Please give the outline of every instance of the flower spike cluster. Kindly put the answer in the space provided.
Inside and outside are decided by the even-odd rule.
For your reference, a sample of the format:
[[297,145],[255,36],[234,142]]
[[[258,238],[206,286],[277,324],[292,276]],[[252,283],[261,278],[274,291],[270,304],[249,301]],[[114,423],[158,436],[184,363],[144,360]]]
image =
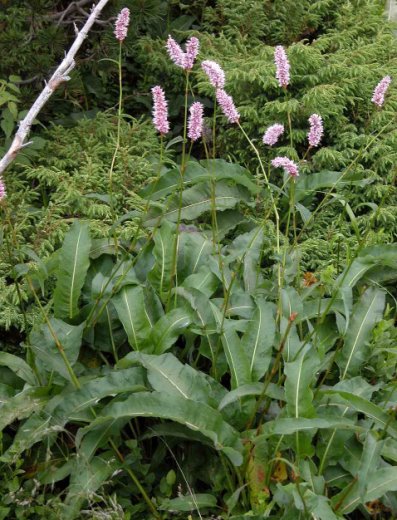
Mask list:
[[163,89],[159,86],[152,87],[153,103],[154,103],[153,110],[153,123],[158,132],[163,135],[169,132],[168,111],[167,103]]
[[191,105],[189,110],[190,114],[188,122],[188,137],[193,141],[195,141],[201,137],[203,132],[203,119],[204,107],[201,102],[196,102]]
[[130,21],[130,12],[128,8],[123,8],[120,12],[116,20],[114,33],[117,40],[121,42],[126,38],[128,32],[128,28]]
[[240,115],[236,108],[232,97],[226,93],[223,89],[217,89],[216,94],[216,98],[218,103],[221,108],[223,113],[230,123],[238,123],[239,119],[240,119]]
[[290,73],[289,75],[290,65],[285,51],[282,46],[276,46],[274,55],[274,59],[276,67],[276,77],[279,83],[279,87],[287,87],[289,83],[290,79]]
[[203,70],[206,74],[212,86],[216,88],[223,89],[225,85],[225,74],[223,70],[218,63],[210,60],[206,60],[202,62],[201,66]]
[[6,188],[2,177],[0,177],[0,203],[6,196]]
[[373,96],[371,100],[373,103],[380,107],[384,104],[385,99],[385,95],[390,85],[391,81],[391,77],[389,76],[385,76],[378,84],[375,88],[374,91]]
[[312,114],[309,119],[310,129],[308,135],[309,147],[317,147],[320,142],[324,132],[322,119],[320,115],[316,114]]
[[194,62],[199,52],[199,40],[195,37],[191,37],[186,43],[186,52],[184,52],[178,43],[169,35],[166,45],[167,50],[170,58],[173,62],[177,66],[186,70],[190,70],[193,68]]
[[286,157],[277,157],[271,161],[271,163],[274,167],[278,168],[279,167],[283,168],[285,172],[293,177],[297,177],[299,176],[299,172],[298,167],[295,162]]
[[272,146],[276,144],[283,133],[284,131],[284,125],[280,124],[274,124],[267,129],[263,137],[263,143],[267,145]]

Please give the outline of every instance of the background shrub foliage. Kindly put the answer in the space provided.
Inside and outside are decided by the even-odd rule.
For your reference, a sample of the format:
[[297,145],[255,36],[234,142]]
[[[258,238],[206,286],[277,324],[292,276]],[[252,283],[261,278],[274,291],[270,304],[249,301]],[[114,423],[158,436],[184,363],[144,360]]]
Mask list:
[[[34,126],[33,144],[6,174],[8,196],[1,237],[0,270],[1,471],[0,518],[244,518],[394,518],[397,514],[397,427],[395,412],[397,233],[396,188],[396,88],[392,85],[383,110],[375,110],[370,101],[375,83],[386,74],[397,77],[396,44],[393,29],[383,20],[383,2],[318,0],[179,2],[127,0],[122,3],[112,2],[82,51],[72,81],[56,94]],[[281,255],[277,255],[277,236],[270,197],[254,155],[238,129],[217,117],[217,157],[207,161],[202,144],[195,144],[184,176],[183,193],[179,194],[184,76],[167,58],[164,42],[170,32],[181,42],[194,33],[201,41],[200,59],[215,59],[226,71],[228,88],[240,110],[242,127],[258,146],[265,165],[276,155],[286,155],[301,163],[295,194],[296,226],[290,226],[290,185],[284,188],[279,173],[271,173],[271,188],[277,197],[281,221]],[[44,0],[14,3],[2,0],[0,43],[5,51],[0,68],[0,118],[4,148],[9,144],[14,128],[73,35],[73,22],[80,23],[88,6]],[[132,24],[124,46],[124,112],[111,201],[109,191],[109,170],[116,143],[118,84],[116,65],[118,47],[111,31],[115,13],[125,5],[131,9]],[[150,122],[151,86],[165,86],[173,127],[160,165],[158,140]],[[289,89],[281,93],[274,75],[273,52],[275,44],[286,45],[292,73]],[[307,117],[315,111],[323,116],[326,135],[319,150],[306,150]],[[211,114],[214,94],[198,65],[192,72],[192,91]],[[278,121],[288,128],[276,150],[264,148],[260,140],[266,126]],[[19,41],[26,51],[16,53],[15,42]],[[182,221],[177,248],[176,241],[179,215]]]

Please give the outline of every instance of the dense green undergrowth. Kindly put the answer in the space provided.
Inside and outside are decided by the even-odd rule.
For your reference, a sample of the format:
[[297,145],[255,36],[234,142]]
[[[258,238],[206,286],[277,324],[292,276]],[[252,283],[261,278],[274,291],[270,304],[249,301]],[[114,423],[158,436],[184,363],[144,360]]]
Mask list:
[[[395,38],[383,18],[381,2],[318,0],[314,2],[227,1],[182,3],[152,1],[144,5],[132,0],[124,4],[144,12],[125,42],[124,116],[119,120],[113,109],[97,113],[96,89],[113,83],[102,100],[102,110],[117,103],[117,81],[108,68],[85,98],[85,118],[56,113],[63,126],[53,125],[33,136],[36,143],[6,175],[8,195],[3,207],[0,266],[0,407],[0,468],[0,518],[242,519],[389,519],[397,517],[396,327],[397,235],[396,212],[396,88],[393,82],[383,108],[375,110],[370,100],[374,86],[386,73],[397,77]],[[167,58],[163,41],[170,29],[180,40],[195,33],[202,43],[199,59],[216,59],[226,70],[227,84],[241,115],[241,126],[228,124],[219,110],[212,121],[213,91],[199,65],[192,70],[186,104],[198,99],[205,104],[208,126],[215,120],[216,138],[193,144],[189,158],[183,143],[184,76]],[[173,132],[159,140],[146,116],[151,103],[148,89],[160,82],[166,89]],[[274,77],[273,44],[288,44],[292,83],[283,91]],[[307,150],[307,117],[315,111],[324,118],[325,133],[320,148]],[[285,155],[299,162],[300,177],[283,176],[269,164],[276,155]],[[265,128],[276,121],[287,128],[279,145],[267,149],[260,140]],[[116,49],[110,33],[93,37],[92,50],[113,57]],[[96,71],[89,61],[81,67],[81,78]],[[5,91],[30,97],[8,86]],[[3,67],[15,66],[10,55]],[[37,1],[44,10],[52,3]],[[10,38],[10,26],[0,38]]]

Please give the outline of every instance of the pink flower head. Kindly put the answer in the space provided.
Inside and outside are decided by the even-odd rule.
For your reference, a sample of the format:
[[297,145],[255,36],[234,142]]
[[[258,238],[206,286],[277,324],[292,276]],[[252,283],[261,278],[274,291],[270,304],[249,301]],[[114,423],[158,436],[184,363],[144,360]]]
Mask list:
[[290,77],[289,71],[290,67],[286,53],[282,46],[276,46],[274,55],[274,59],[276,66],[276,77],[279,83],[280,87],[287,87],[289,83]]
[[294,177],[295,177],[299,176],[299,172],[298,167],[294,162],[286,157],[277,157],[271,161],[271,163],[274,167],[278,168],[279,167],[283,168],[285,172]]
[[169,35],[166,46],[168,53],[170,57],[174,64],[186,70],[189,70],[193,68],[194,62],[198,54],[199,50],[199,41],[196,37],[192,37],[187,41],[186,46],[186,54],[182,49],[178,43]]
[[203,132],[203,115],[204,109],[203,105],[199,102],[194,102],[191,106],[189,110],[190,114],[188,122],[188,136],[193,142],[200,138]]
[[380,107],[384,104],[384,98],[387,91],[391,82],[391,77],[389,76],[385,76],[378,84],[375,88],[374,91],[373,96],[371,100],[373,103]]
[[198,38],[194,37],[192,37],[187,41],[186,46],[186,50],[184,66],[185,70],[189,70],[192,69],[196,58],[199,52],[199,42]]
[[267,145],[271,146],[275,145],[282,134],[283,134],[284,130],[284,125],[280,124],[274,124],[267,129],[263,137],[263,143]]
[[163,89],[159,85],[152,88],[153,102],[154,102],[153,111],[153,122],[155,127],[159,133],[163,135],[169,132],[168,112],[167,103]]
[[217,89],[216,94],[216,98],[221,108],[223,113],[226,117],[230,123],[236,123],[239,121],[240,115],[237,110],[234,104],[233,98],[229,95],[222,89]]
[[115,28],[114,32],[116,39],[122,42],[126,38],[130,21],[130,12],[128,8],[123,8],[120,12],[115,23]]
[[184,68],[185,60],[185,54],[182,50],[182,49],[176,41],[170,36],[169,35],[166,45],[167,50],[171,60],[175,63],[174,64],[182,68]]
[[322,119],[320,115],[316,114],[312,114],[309,118],[310,128],[308,135],[308,139],[310,147],[317,147],[320,142],[324,132]]
[[211,60],[207,60],[202,62],[201,66],[204,71],[208,77],[210,82],[212,86],[216,88],[223,89],[225,85],[225,74],[223,70],[219,65],[219,64]]
[[0,203],[6,196],[6,188],[3,180],[1,176],[0,178]]

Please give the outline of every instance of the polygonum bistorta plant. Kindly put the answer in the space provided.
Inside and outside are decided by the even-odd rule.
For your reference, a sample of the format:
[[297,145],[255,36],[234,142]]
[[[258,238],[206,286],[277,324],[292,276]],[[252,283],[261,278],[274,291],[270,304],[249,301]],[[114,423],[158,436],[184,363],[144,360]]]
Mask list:
[[236,108],[232,97],[228,94],[222,89],[217,89],[216,94],[217,101],[221,108],[223,113],[230,123],[236,123],[240,120],[240,115]]
[[312,114],[309,118],[310,128],[308,135],[308,139],[310,147],[316,147],[319,145],[324,132],[322,119],[320,115],[316,114]]
[[380,107],[384,104],[385,99],[385,95],[390,85],[391,81],[391,77],[389,76],[385,76],[378,84],[375,88],[373,94],[371,101],[375,104]]
[[299,172],[298,167],[295,162],[286,157],[277,157],[271,161],[272,165],[277,168],[280,167],[284,169],[284,171],[293,177],[295,177],[299,176]]
[[128,28],[130,20],[130,12],[128,8],[123,8],[120,12],[115,23],[115,28],[114,32],[116,39],[122,42],[126,37],[128,32]]
[[196,102],[192,104],[189,110],[190,113],[188,123],[188,137],[193,141],[195,141],[201,137],[203,132],[203,116],[204,108],[201,102]]
[[158,132],[163,135],[169,132],[168,111],[167,103],[163,89],[159,86],[152,87],[153,105],[153,123]]
[[284,125],[280,124],[274,124],[267,129],[263,137],[263,143],[267,145],[272,146],[276,144],[283,133],[284,131]]
[[177,66],[186,70],[192,70],[194,63],[199,51],[199,40],[195,37],[191,37],[186,43],[186,52],[184,52],[178,43],[169,35],[166,45],[167,50],[170,58],[173,62]]
[[279,87],[287,87],[290,80],[290,76],[289,72],[290,68],[289,62],[285,51],[282,46],[276,46],[274,55],[274,59],[276,66],[276,77],[279,83]]
[[210,60],[206,60],[202,62],[201,67],[208,77],[210,82],[212,86],[216,88],[223,89],[225,85],[225,74],[223,70],[218,63]]

